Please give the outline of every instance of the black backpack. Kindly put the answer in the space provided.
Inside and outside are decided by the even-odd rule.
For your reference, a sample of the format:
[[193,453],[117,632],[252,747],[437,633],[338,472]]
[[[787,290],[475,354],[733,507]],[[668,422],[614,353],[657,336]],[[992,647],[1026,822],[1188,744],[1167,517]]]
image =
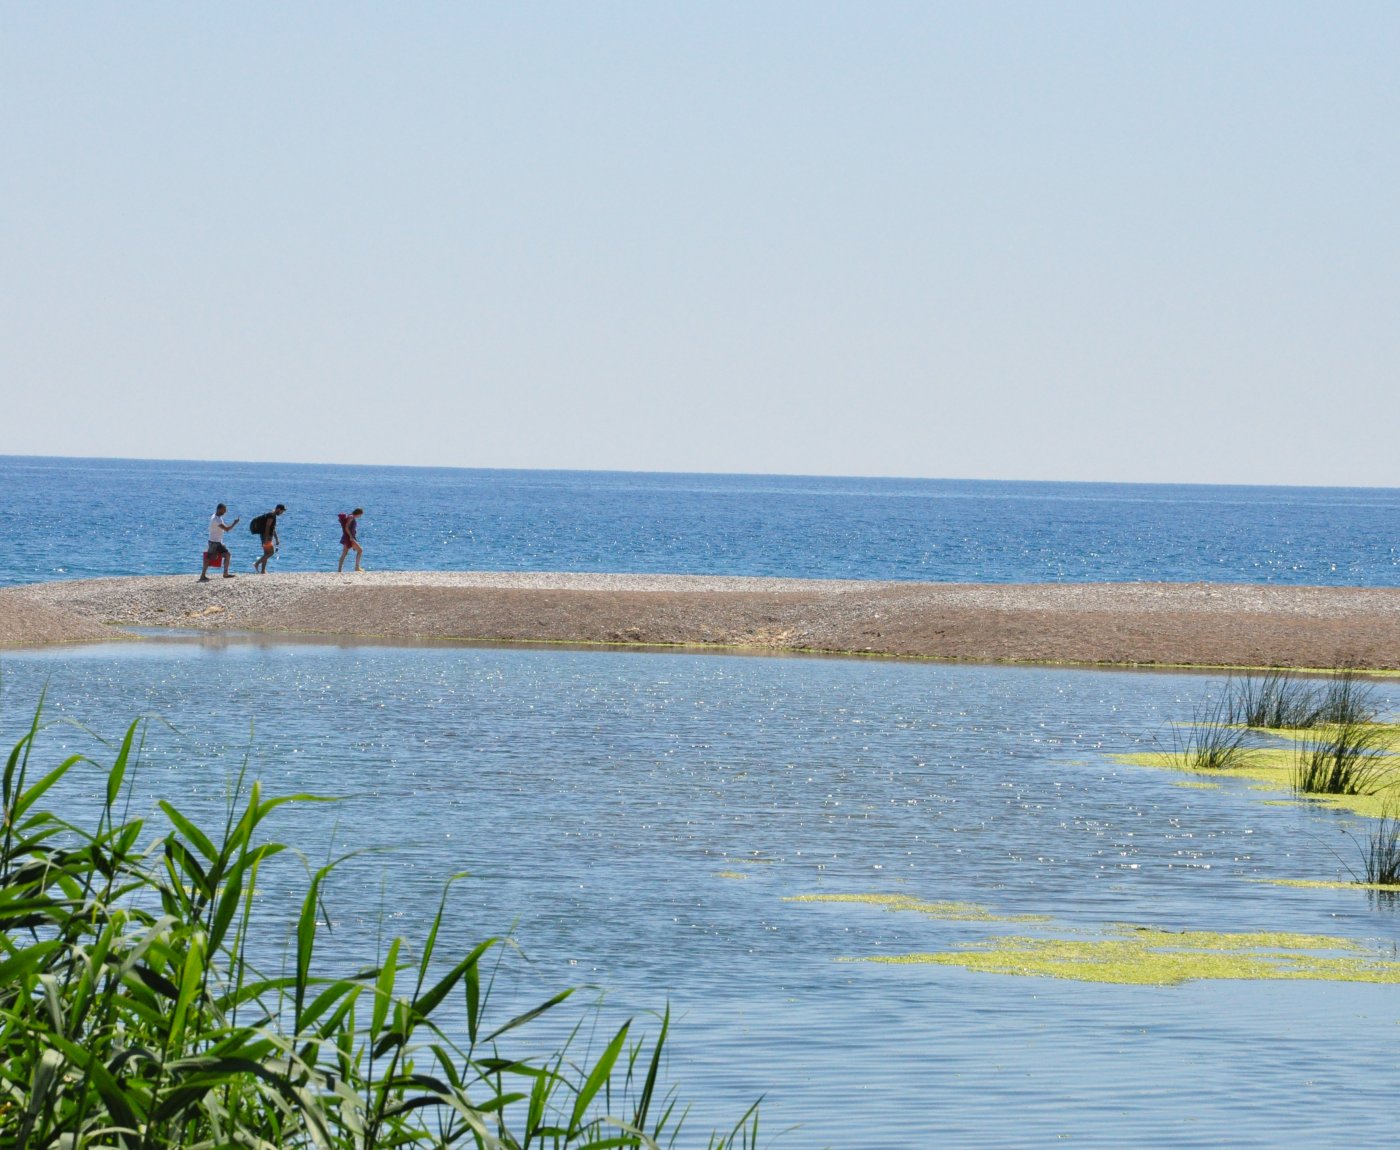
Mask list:
[[260,536],[262,533],[269,514],[265,513],[253,518],[249,525],[250,533]]

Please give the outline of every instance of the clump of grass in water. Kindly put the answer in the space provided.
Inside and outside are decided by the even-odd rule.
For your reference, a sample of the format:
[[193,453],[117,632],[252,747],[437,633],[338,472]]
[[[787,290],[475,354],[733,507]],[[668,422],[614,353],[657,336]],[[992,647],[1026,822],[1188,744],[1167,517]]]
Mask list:
[[1361,724],[1374,722],[1377,714],[1372,686],[1360,678],[1354,670],[1348,668],[1319,686],[1285,670],[1272,670],[1231,679],[1227,685],[1226,722],[1233,725],[1272,729],[1306,729],[1345,723]]
[[1374,885],[1400,885],[1400,816],[1392,809],[1382,816],[1377,827],[1372,833],[1363,856],[1365,865],[1365,882]]
[[1248,750],[1247,731],[1231,721],[1231,698],[1228,691],[1220,699],[1199,704],[1195,708],[1190,726],[1183,731],[1179,728],[1173,731],[1173,753],[1182,759],[1188,768],[1196,770],[1228,770],[1242,765]]
[[1360,678],[1355,671],[1348,669],[1329,680],[1323,690],[1315,719],[1309,726],[1340,725],[1361,725],[1375,723],[1378,711],[1374,699],[1374,686]]
[[[265,977],[248,957],[254,891],[262,864],[286,847],[260,838],[260,825],[277,806],[305,795],[265,799],[258,783],[239,785],[220,836],[209,835],[168,802],[160,804],[173,830],[143,847],[144,823],[115,816],[139,726],[130,726],[107,776],[103,812],[91,832],[72,826],[39,805],[43,795],[83,758],[74,755],[32,782],[29,765],[40,723],[39,714],[5,762],[0,797],[0,1125],[6,1146],[160,1150],[183,1146],[353,1150],[414,1146],[557,1150],[674,1145],[684,1116],[672,1092],[656,1093],[670,1012],[649,1048],[623,1024],[589,1064],[568,1047],[543,1058],[515,1058],[505,1050],[521,1028],[570,997],[567,990],[498,1026],[487,1026],[481,961],[502,939],[487,939],[445,969],[433,959],[445,907],[440,904],[416,963],[405,961],[402,940],[391,942],[386,959],[349,978],[323,977],[313,966],[322,888],[335,863],[313,873],[296,922],[294,970],[285,977]],[[756,1145],[756,1106],[727,1135],[709,1137],[710,1150]],[[465,1006],[465,1036],[450,1037],[437,1015],[450,994]]]
[[1270,670],[1261,674],[1247,674],[1237,679],[1232,677],[1226,686],[1228,724],[1257,728],[1281,729],[1304,728],[1314,725],[1319,706],[1318,694],[1314,686],[1283,670]]
[[1328,736],[1300,749],[1294,768],[1294,791],[1303,794],[1341,795],[1364,795],[1376,793],[1386,772],[1386,758],[1382,752],[1384,740],[1375,728],[1359,723],[1344,723],[1336,726]]

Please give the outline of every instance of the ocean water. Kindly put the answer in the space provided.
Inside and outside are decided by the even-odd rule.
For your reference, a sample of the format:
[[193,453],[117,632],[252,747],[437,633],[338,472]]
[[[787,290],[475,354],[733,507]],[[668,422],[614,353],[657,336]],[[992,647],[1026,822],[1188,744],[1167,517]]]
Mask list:
[[361,505],[365,566],[382,569],[607,571],[974,582],[1109,581],[1199,581],[1400,586],[1400,490],[1183,486],[528,471],[0,457],[0,584],[89,576],[197,572],[209,515],[221,500],[244,521],[230,538],[237,570],[248,570],[256,551],[245,525],[280,501],[288,506],[273,570],[332,570],[339,555],[337,513]]
[[[877,965],[843,960],[947,950],[1039,926],[944,920],[867,905],[789,901],[812,894],[890,894],[979,904],[995,915],[1048,914],[1054,931],[1096,936],[1120,922],[1176,930],[1313,932],[1350,940],[1387,959],[1400,947],[1400,916],[1361,890],[1279,887],[1264,879],[1346,879],[1366,832],[1356,817],[1271,801],[1244,781],[1215,790],[1184,789],[1170,773],[1116,762],[1113,753],[1150,747],[1221,683],[1212,676],[616,652],[269,643],[230,639],[6,655],[0,680],[0,728],[12,742],[42,688],[50,700],[41,764],[78,751],[102,763],[132,715],[152,715],[130,805],[144,814],[163,796],[200,819],[217,822],[244,757],[271,793],[336,794],[342,802],[284,807],[269,828],[319,862],[356,851],[328,888],[327,962],[354,968],[393,932],[420,939],[449,873],[470,874],[454,888],[440,954],[451,955],[488,936],[511,931],[521,951],[498,978],[494,1009],[502,1020],[569,984],[597,987],[609,1018],[673,1008],[672,1079],[694,1107],[687,1146],[763,1094],[763,1145],[781,1147],[1347,1147],[1391,1144],[1400,1065],[1392,1056],[1400,1003],[1395,987],[1319,982],[1201,982],[1172,987],[1122,987],[983,974],[938,965]],[[263,958],[274,969],[294,929],[300,863],[289,856],[260,878]],[[84,766],[55,797],[66,818],[91,818],[101,775]],[[1393,716],[1400,686],[1382,683],[1378,702]]]

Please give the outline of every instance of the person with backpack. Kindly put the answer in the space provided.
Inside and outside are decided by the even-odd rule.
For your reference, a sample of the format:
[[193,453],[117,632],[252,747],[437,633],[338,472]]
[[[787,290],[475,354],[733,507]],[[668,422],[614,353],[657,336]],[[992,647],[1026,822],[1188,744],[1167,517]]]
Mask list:
[[224,523],[223,516],[227,510],[226,504],[219,503],[214,514],[209,520],[207,548],[203,555],[203,564],[199,581],[208,581],[207,571],[211,566],[223,568],[223,577],[227,579],[235,577],[230,570],[231,553],[223,541],[224,534],[240,523],[240,518],[235,518],[232,523]]
[[279,503],[274,510],[255,517],[250,523],[250,531],[261,538],[262,554],[253,564],[254,570],[262,574],[266,573],[267,563],[280,546],[280,539],[277,533],[277,518],[286,511],[285,506]]
[[342,533],[341,538],[342,551],[337,568],[337,572],[342,572],[344,560],[352,549],[356,556],[354,571],[359,572],[363,570],[361,564],[362,548],[357,539],[357,527],[358,519],[364,513],[362,508],[356,508],[349,514],[342,513],[338,515]]

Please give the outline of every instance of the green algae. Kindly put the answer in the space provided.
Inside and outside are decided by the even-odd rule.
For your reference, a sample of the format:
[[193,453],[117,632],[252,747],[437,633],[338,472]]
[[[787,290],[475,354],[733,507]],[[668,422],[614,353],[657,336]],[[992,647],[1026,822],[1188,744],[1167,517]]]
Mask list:
[[[1355,940],[1326,935],[1277,932],[1172,931],[1131,924],[1115,924],[1105,934],[1058,927],[1058,936],[993,936],[947,951],[842,958],[838,961],[898,965],[945,965],[977,972],[1126,985],[1171,986],[1194,980],[1313,980],[1400,985],[1400,961],[1385,961]],[[893,893],[801,894],[784,898],[786,902],[871,905],[894,911],[911,911],[949,921],[996,922],[1050,921],[1046,916],[998,916],[979,904],[960,902],[931,902]],[[1296,885],[1347,886],[1357,889],[1394,890],[1357,884],[1304,883],[1300,880]]]
[[1091,939],[1011,936],[981,941],[954,951],[850,958],[843,961],[901,965],[924,964],[955,966],[977,972],[1126,985],[1171,986],[1194,980],[1311,980],[1387,984],[1400,984],[1400,963],[1370,957],[1362,945],[1348,939],[1277,932],[1223,933],[1202,931],[1172,932],[1126,925],[1115,927],[1116,936]]
[[717,877],[734,880],[746,880],[750,876],[744,873],[732,871],[718,871]]
[[[1251,748],[1245,751],[1239,766],[1222,770],[1199,769],[1191,766],[1183,754],[1172,752],[1142,752],[1111,755],[1114,760],[1126,764],[1178,771],[1199,780],[1247,779],[1260,785],[1254,789],[1276,792],[1283,791],[1293,793],[1298,751],[1295,746]],[[1362,795],[1296,794],[1295,802],[1349,811],[1367,817],[1379,818],[1400,805],[1400,758],[1396,758],[1396,767],[1380,779],[1380,785],[1373,793]],[[1318,737],[1316,732],[1299,732],[1313,738]]]
[[1287,887],[1321,889],[1345,889],[1384,892],[1400,893],[1400,884],[1369,883],[1351,880],[1330,880],[1271,878],[1256,878],[1249,881],[1270,885]]
[[851,893],[847,894],[814,894],[787,896],[782,900],[789,902],[862,904],[876,906],[892,911],[909,911],[945,920],[979,922],[1048,922],[1050,917],[1042,915],[999,915],[978,904],[953,901],[927,901],[904,895],[873,893]]
[[[1263,734],[1294,742],[1306,742],[1323,740],[1335,737],[1342,728],[1339,724],[1332,723],[1310,728],[1256,728]],[[1375,734],[1384,750],[1400,751],[1400,724],[1374,722],[1353,724],[1353,728],[1359,728]]]

